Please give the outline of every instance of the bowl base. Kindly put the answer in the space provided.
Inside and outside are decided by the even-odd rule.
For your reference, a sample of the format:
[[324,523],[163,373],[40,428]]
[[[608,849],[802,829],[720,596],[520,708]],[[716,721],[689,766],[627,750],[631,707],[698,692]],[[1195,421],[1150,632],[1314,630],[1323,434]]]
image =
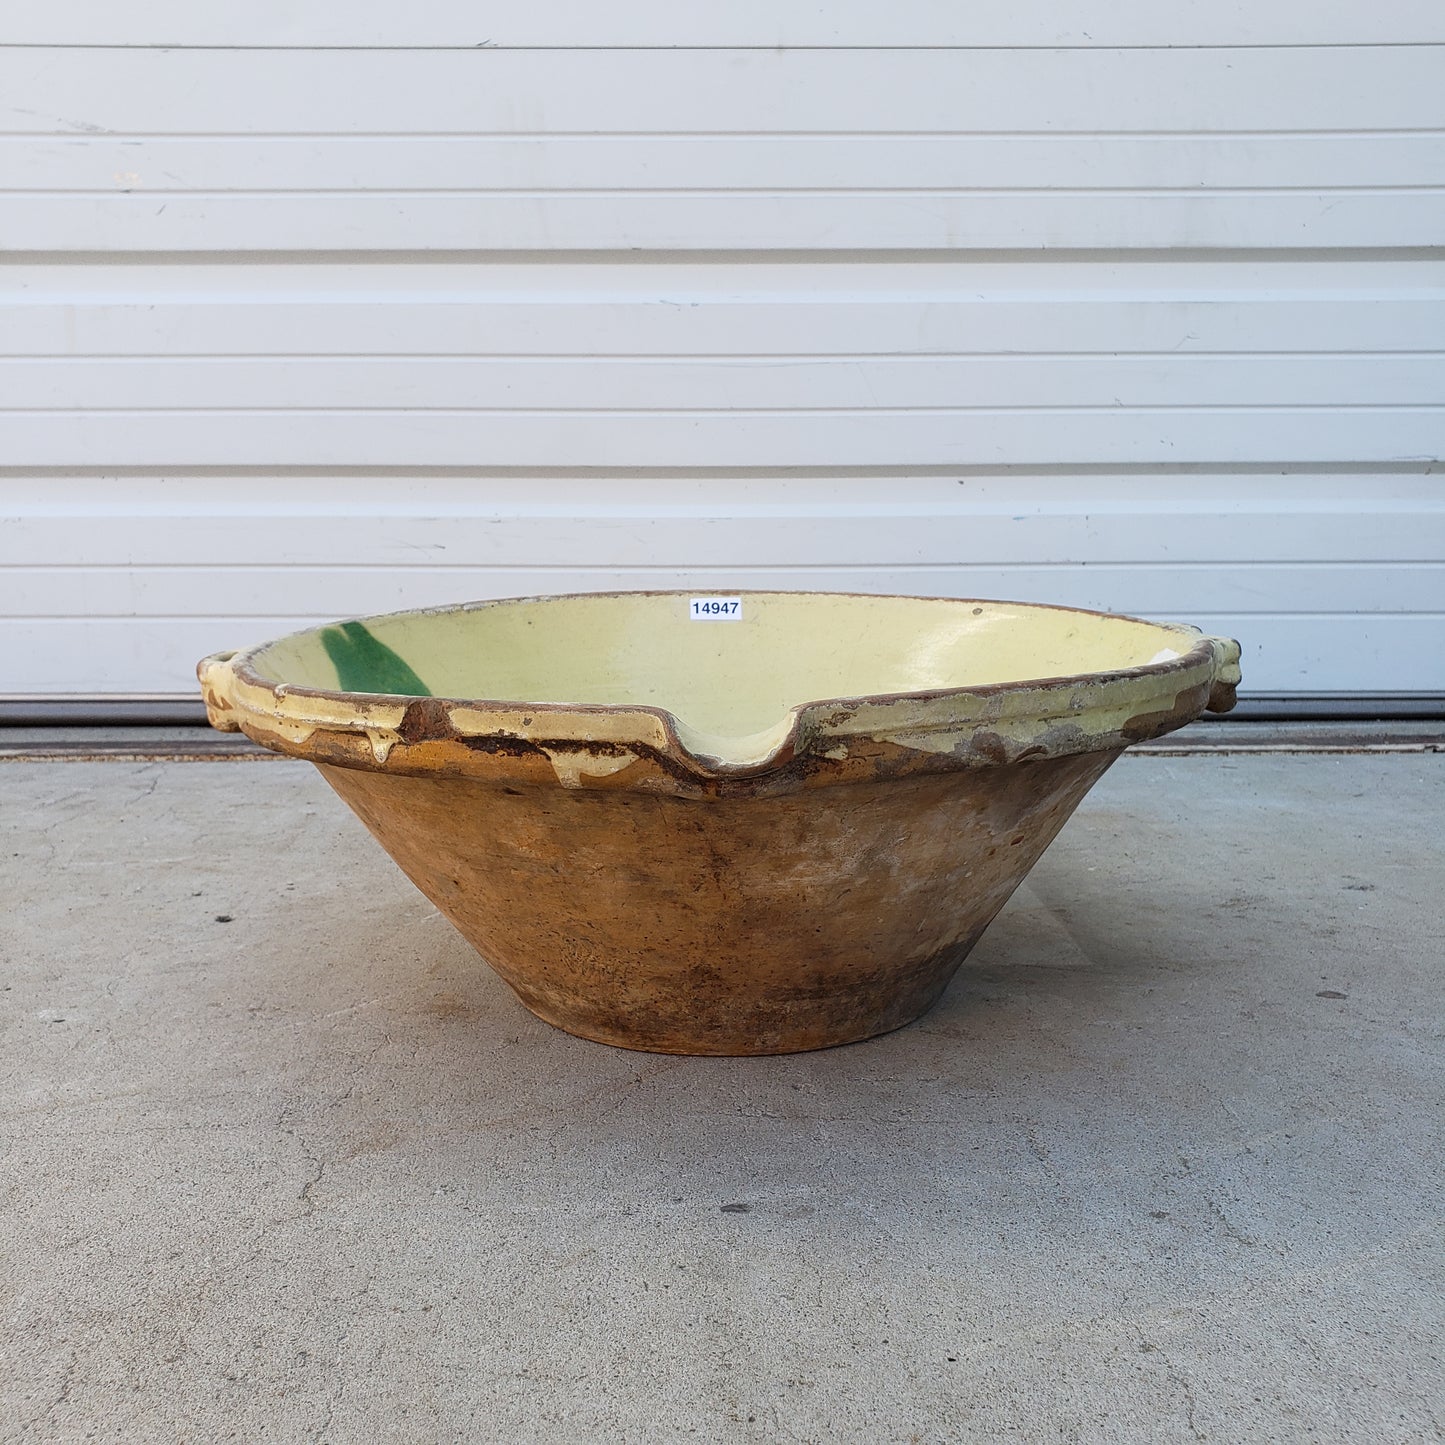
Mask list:
[[773,1056],[822,1050],[860,1042],[899,1030],[919,1020],[933,1008],[984,931],[984,925],[965,940],[924,961],[906,978],[891,970],[885,985],[864,995],[809,999],[783,1011],[773,1010],[765,1021],[755,1018],[724,1026],[714,1021],[708,1026],[650,1023],[644,1019],[612,1020],[592,1009],[559,1008],[512,985],[520,1002],[537,1018],[578,1038],[626,1050],[679,1056],[718,1057]]

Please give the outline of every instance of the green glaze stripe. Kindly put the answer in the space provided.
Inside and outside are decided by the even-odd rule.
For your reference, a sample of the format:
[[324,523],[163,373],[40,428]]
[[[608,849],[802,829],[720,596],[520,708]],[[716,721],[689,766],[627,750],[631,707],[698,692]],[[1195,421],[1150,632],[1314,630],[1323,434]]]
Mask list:
[[341,691],[421,696],[432,696],[431,692],[406,662],[391,648],[374,637],[362,623],[353,621],[322,629],[321,639],[327,653],[336,669]]

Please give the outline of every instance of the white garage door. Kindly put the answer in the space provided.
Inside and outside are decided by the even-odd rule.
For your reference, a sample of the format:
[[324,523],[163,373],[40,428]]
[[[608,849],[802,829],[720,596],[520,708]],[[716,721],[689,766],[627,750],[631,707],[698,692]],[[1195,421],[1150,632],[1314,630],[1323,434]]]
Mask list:
[[61,0],[7,16],[0,51],[0,427],[0,693],[11,697],[191,694],[193,660],[319,619],[469,598],[616,587],[808,587],[1025,598],[1186,620],[1242,638],[1253,693],[1445,693],[1445,492],[1433,467],[1445,439],[1445,12],[1438,2],[1120,0],[1082,24],[1065,0],[976,8],[933,3],[589,3],[203,7],[177,1]]

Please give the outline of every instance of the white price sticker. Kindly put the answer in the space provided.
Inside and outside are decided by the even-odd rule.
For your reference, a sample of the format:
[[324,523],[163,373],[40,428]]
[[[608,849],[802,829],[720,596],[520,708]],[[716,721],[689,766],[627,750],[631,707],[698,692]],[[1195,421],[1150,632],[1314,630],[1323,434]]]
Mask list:
[[695,621],[737,621],[741,619],[742,602],[740,597],[693,597],[690,601],[689,617]]

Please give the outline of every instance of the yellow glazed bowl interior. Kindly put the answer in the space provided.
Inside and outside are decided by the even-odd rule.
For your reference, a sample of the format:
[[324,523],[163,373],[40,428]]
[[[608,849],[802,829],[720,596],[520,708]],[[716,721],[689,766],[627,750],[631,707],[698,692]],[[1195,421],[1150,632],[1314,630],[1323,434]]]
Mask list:
[[[345,701],[432,697],[479,704],[501,731],[564,730],[598,708],[635,716],[647,729],[662,715],[672,740],[686,754],[732,768],[764,764],[796,731],[800,712],[815,703],[863,699],[891,705],[896,723],[939,722],[939,707],[968,698],[1062,682],[1074,685],[1073,711],[1082,712],[1079,690],[1111,680],[1136,684],[1117,699],[1127,712],[1157,696],[1166,708],[1181,674],[1207,672],[1211,689],[1237,678],[1237,647],[1189,628],[1064,608],[1004,602],[819,593],[741,593],[737,620],[695,620],[689,593],[598,594],[513,600],[386,615],[307,630],[263,646],[235,660],[250,688],[224,687],[278,722],[306,723],[310,698],[313,723],[344,723]],[[531,711],[526,725],[508,728],[501,713]],[[370,706],[363,721],[385,724]]]

